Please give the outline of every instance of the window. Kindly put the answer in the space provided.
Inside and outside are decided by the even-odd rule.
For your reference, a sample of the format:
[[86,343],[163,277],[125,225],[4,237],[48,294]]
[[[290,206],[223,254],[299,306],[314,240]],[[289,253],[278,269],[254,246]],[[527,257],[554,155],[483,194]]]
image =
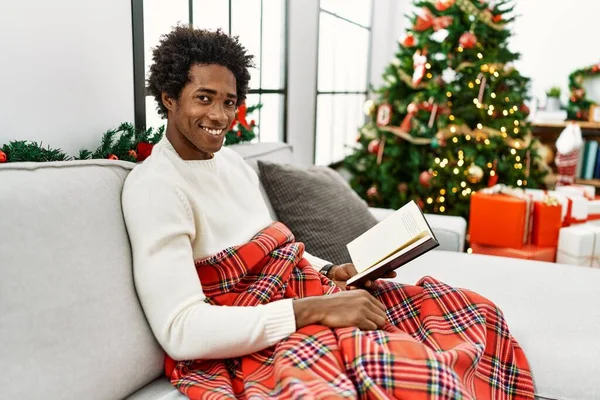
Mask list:
[[145,85],[152,59],[152,49],[158,44],[160,37],[178,23],[188,23],[198,28],[214,30],[220,28],[232,35],[238,35],[242,43],[255,58],[256,68],[251,71],[250,91],[247,100],[248,107],[262,102],[263,108],[248,116],[249,120],[254,119],[258,125],[258,141],[285,141],[286,104],[287,88],[286,82],[287,62],[286,44],[287,32],[287,0],[277,0],[132,0],[135,80],[135,101],[136,127],[155,127],[165,124],[165,120],[161,119],[157,112],[154,98],[147,93]]
[[315,160],[316,165],[328,165],[342,160],[348,152],[349,147],[353,145],[359,128],[365,121],[363,105],[367,98],[370,55],[372,0],[320,0],[320,7],[317,97]]

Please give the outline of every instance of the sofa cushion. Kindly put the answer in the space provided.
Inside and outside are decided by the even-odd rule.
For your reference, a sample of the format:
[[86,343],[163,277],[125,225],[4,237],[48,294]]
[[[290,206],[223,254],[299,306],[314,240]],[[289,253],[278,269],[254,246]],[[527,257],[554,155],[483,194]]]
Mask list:
[[297,240],[304,243],[308,252],[333,263],[352,262],[345,245],[376,224],[377,220],[370,212],[366,203],[355,193],[338,173],[329,168],[312,166],[307,168],[262,161],[258,161],[260,177],[279,220],[291,229]]
[[163,353],[154,338],[137,299],[132,276],[131,252],[121,210],[121,192],[124,180],[134,164],[116,161],[96,160],[43,163],[13,163],[0,166],[0,207],[2,214],[0,221],[0,362],[0,390],[3,398],[81,398],[108,399],[124,398],[160,375],[163,363]]
[[412,284],[428,274],[450,285],[469,289],[482,295],[494,302],[503,311],[511,332],[523,349],[531,366],[537,395],[541,399],[576,399],[585,400],[600,399],[600,387],[597,382],[600,371],[600,270],[575,266],[481,255],[440,251],[432,251],[398,269],[397,281]]

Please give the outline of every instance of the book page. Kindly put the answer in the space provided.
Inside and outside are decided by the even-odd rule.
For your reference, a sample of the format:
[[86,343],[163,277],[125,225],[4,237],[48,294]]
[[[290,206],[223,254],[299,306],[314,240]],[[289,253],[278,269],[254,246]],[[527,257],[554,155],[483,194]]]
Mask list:
[[[429,248],[424,248],[421,252],[417,251],[422,248],[424,244],[431,242],[432,238],[428,235],[426,235],[411,243],[401,250],[371,267],[366,269],[349,279],[346,283],[350,285],[356,282],[363,280],[363,278],[373,274],[378,275],[382,275],[388,270],[392,270],[402,265],[402,262],[394,264],[390,264],[396,261],[402,261],[402,255],[413,253],[413,258],[429,250]],[[375,271],[384,267],[385,266],[392,266],[381,273]]]
[[413,240],[423,232],[426,232],[433,236],[425,219],[421,211],[414,201],[411,201],[391,215],[363,234],[348,244],[347,246],[349,253],[356,268],[359,273],[365,270],[393,254]]

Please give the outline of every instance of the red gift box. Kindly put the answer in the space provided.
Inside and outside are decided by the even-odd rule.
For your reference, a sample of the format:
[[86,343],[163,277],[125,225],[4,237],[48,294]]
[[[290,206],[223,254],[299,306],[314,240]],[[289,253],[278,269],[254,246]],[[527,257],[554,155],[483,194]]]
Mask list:
[[533,221],[531,243],[538,246],[551,246],[556,247],[558,243],[559,232],[562,225],[561,219],[562,207],[555,201],[548,197],[545,201],[537,201],[534,203],[533,214]]
[[504,247],[487,246],[474,243],[472,243],[471,247],[473,254],[481,254],[505,257],[516,258],[541,261],[554,262],[556,258],[556,247],[551,247],[539,246],[528,244],[519,249]]
[[487,190],[480,191],[471,196],[470,203],[469,230],[469,242],[492,246],[501,247],[520,248],[529,242],[531,209],[532,205],[531,198],[523,193],[507,188],[500,188],[500,190],[517,195],[512,195],[500,193],[491,193]]

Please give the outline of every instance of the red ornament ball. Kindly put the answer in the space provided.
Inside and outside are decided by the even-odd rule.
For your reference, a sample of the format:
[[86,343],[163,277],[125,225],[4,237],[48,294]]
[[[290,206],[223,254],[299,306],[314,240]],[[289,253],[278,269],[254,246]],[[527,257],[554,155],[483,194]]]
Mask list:
[[255,120],[251,120],[250,122],[250,126],[254,127],[256,124]]
[[371,199],[375,198],[379,196],[378,190],[376,186],[371,186],[367,191],[367,196]]
[[1,150],[0,151],[0,163],[4,163],[7,162],[7,157],[6,153]]
[[419,207],[419,208],[423,209],[425,207],[425,203],[424,202],[421,198],[417,198],[415,201],[416,203]]
[[502,15],[500,14],[496,15],[494,15],[492,19],[492,20],[494,23],[498,23],[502,21]]
[[404,182],[400,182],[402,183],[399,183],[397,188],[398,188],[399,193],[406,193],[408,190],[408,184]]
[[526,113],[524,114],[528,114],[530,113],[530,109],[527,105],[523,103],[520,107],[521,112]]
[[107,158],[107,159],[112,160],[118,160],[118,157],[116,155],[112,154],[110,154]]
[[466,49],[470,49],[474,48],[477,43],[477,36],[470,32],[466,32],[460,37],[459,42],[462,47]]
[[378,154],[378,153],[380,149],[380,141],[377,139],[373,139],[368,145],[368,152],[372,154]]
[[419,181],[421,185],[427,188],[429,187],[431,182],[430,182],[433,176],[432,172],[430,171],[423,171],[419,176]]
[[596,73],[600,71],[600,67],[599,65],[595,65],[593,66],[592,67],[592,72]]
[[405,47],[409,48],[414,46],[415,44],[415,39],[412,33],[408,32],[400,41],[400,42],[404,48]]

